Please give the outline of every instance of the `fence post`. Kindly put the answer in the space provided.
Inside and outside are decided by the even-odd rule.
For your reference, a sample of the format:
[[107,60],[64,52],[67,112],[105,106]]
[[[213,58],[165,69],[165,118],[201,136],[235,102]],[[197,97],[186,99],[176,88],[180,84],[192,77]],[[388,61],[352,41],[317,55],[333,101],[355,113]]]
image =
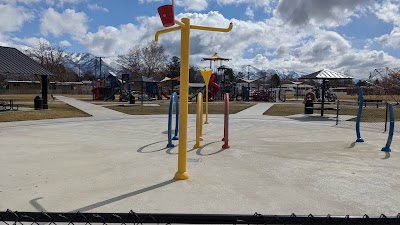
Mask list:
[[364,101],[362,87],[360,82],[358,85],[358,89],[359,107],[357,116],[356,127],[356,133],[357,137],[356,142],[363,142],[365,141],[361,138],[360,129],[360,125],[363,108],[363,105]]
[[388,138],[386,145],[380,150],[386,152],[391,152],[390,146],[392,141],[394,130],[394,114],[393,105],[391,104],[387,104],[388,108],[390,117],[390,122]]

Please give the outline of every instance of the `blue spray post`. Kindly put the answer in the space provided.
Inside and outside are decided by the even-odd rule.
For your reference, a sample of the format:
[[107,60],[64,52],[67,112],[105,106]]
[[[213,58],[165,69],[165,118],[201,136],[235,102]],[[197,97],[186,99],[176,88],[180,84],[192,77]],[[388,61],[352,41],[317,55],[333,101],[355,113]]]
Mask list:
[[363,108],[364,101],[362,88],[361,86],[361,82],[359,82],[358,85],[358,92],[359,106],[356,123],[356,132],[357,138],[356,142],[363,142],[365,141],[361,138],[360,129],[360,125]]
[[[178,140],[178,135],[179,117],[179,103],[178,98],[176,93],[174,92],[171,96],[170,100],[169,109],[168,128],[168,141],[167,148],[170,148],[175,146],[176,145],[172,144],[172,140]],[[175,135],[176,136],[172,137],[172,119],[173,103],[176,102],[176,108],[175,106],[176,112],[176,122],[175,131]]]
[[391,104],[387,104],[387,106],[389,110],[390,118],[390,122],[388,138],[386,145],[380,150],[386,152],[391,152],[390,146],[392,141],[394,130],[394,114],[393,105]]

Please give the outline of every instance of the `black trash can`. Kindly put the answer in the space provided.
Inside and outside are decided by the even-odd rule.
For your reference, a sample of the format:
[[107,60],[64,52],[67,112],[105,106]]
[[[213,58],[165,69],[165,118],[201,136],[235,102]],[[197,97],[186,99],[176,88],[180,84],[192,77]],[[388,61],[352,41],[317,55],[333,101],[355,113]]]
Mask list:
[[42,110],[43,108],[43,100],[40,96],[36,96],[34,99],[34,109],[37,110]]
[[130,96],[130,104],[135,104],[135,96],[131,95]]
[[307,114],[313,114],[313,104],[312,99],[311,101],[310,99],[306,101],[305,105],[305,109],[304,113]]

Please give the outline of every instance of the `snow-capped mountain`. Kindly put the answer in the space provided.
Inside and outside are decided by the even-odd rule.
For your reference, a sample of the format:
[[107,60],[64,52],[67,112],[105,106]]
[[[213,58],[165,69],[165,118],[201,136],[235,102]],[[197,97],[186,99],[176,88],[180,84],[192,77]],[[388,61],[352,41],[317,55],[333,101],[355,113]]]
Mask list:
[[[65,66],[82,76],[86,73],[95,74],[99,77],[100,75],[100,58],[93,55],[89,53],[69,53],[65,58],[66,63]],[[269,76],[275,74],[276,74],[282,78],[290,76],[294,79],[296,79],[305,73],[292,70],[288,70],[266,69],[260,69],[254,66],[249,66],[231,66],[235,74],[243,73],[244,78],[257,79],[265,75]],[[101,70],[101,75],[106,75],[110,72],[118,73],[122,69],[121,65],[117,63],[117,57],[102,57]]]
[[294,79],[296,79],[301,76],[306,75],[304,74],[306,73],[292,70],[286,70],[270,69],[272,68],[266,69],[260,69],[254,66],[248,65],[250,66],[245,65],[247,66],[232,66],[232,70],[233,69],[235,74],[242,73],[243,73],[244,78],[257,79],[266,75],[268,76],[276,74],[281,78],[290,76]]
[[100,57],[97,57],[89,53],[70,53],[65,56],[66,67],[81,75],[81,76],[86,73],[95,74],[99,77],[101,75],[106,75],[110,72],[118,72],[122,67],[116,62],[118,58],[101,58],[101,74],[100,71]]

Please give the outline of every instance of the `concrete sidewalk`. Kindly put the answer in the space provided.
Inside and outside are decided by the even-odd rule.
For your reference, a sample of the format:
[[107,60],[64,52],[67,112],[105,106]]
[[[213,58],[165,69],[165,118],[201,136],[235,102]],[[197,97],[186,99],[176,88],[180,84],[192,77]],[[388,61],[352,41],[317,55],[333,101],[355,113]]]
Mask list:
[[116,111],[100,106],[87,102],[67,97],[61,96],[55,96],[58,100],[62,101],[89,114],[96,118],[106,118],[110,119],[115,118],[115,119],[120,118],[128,118],[131,116],[126,114]]
[[251,107],[237,113],[234,115],[241,116],[252,116],[263,115],[263,113],[269,109],[269,108],[275,104],[276,103],[257,103],[257,104]]

